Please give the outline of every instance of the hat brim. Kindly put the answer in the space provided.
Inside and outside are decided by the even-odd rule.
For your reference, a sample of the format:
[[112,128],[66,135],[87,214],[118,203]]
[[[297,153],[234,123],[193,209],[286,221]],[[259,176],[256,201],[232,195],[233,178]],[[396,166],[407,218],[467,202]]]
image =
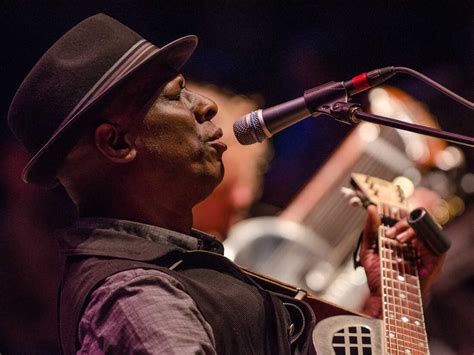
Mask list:
[[[58,146],[81,118],[88,112],[95,107],[115,88],[128,79],[134,74],[139,71],[146,65],[155,65],[159,68],[161,66],[166,65],[174,69],[179,72],[183,66],[191,56],[197,45],[198,41],[197,37],[192,35],[180,38],[162,47],[152,56],[129,72],[111,86],[104,92],[92,101],[79,112],[74,115],[65,122],[56,130],[52,136],[31,159],[26,165],[22,173],[22,178],[24,182],[36,184],[46,188],[51,188],[59,184],[54,174],[60,163],[60,159],[62,159],[67,152],[58,150]],[[162,84],[158,82],[157,85]]]

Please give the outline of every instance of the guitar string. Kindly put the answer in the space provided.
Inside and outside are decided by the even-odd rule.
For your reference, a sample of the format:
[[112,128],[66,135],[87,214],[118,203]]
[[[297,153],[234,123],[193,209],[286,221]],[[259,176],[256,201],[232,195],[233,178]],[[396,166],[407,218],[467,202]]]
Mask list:
[[416,277],[415,279],[417,286],[416,291],[417,289],[417,299],[418,299],[421,318],[419,320],[421,324],[422,330],[421,334],[423,339],[423,346],[426,350],[427,352],[425,353],[429,354],[429,351],[427,337],[426,328],[423,311],[421,291],[419,276],[417,264],[417,257],[418,257],[416,252],[413,248],[412,250],[412,254],[411,256],[415,266],[414,269],[414,273]]
[[410,310],[409,305],[407,301],[403,298],[401,298],[401,292],[404,292],[405,297],[408,297],[408,290],[406,284],[407,276],[405,268],[405,258],[403,250],[403,246],[397,242],[395,245],[396,254],[397,262],[397,266],[398,280],[401,281],[399,277],[403,277],[403,282],[398,282],[399,288],[398,293],[400,301],[400,305],[402,306],[402,312],[400,320],[402,321],[402,326],[403,344],[406,352],[407,349],[413,352],[413,349],[410,345],[406,343],[405,339],[407,338],[406,327],[407,329],[407,322],[404,322],[404,317],[410,321],[410,318],[404,313],[407,312],[403,309]]
[[[388,239],[384,234],[383,241],[385,246],[388,251],[388,258],[391,262],[390,273],[388,276],[391,281],[392,289],[396,290],[396,289],[393,277],[393,259],[394,251],[392,245],[388,240]],[[394,338],[396,341],[396,351],[399,352],[403,346],[402,342],[399,335],[399,332],[395,323],[393,326],[393,330]],[[394,295],[392,295],[390,301],[392,309],[393,314],[395,319],[397,318],[397,311],[395,307],[395,303],[396,303]],[[395,264],[395,267],[398,268],[398,264]],[[388,267],[387,272],[388,274]],[[387,293],[388,295],[388,290]]]
[[[394,293],[391,297],[391,303],[393,314],[393,325],[395,336],[396,341],[397,339],[397,351],[403,351],[403,347],[402,340],[400,336],[398,327],[396,325],[396,320],[398,317],[398,313],[396,307],[396,302],[395,293],[399,287],[394,280],[394,271],[397,270],[398,266],[396,263],[394,267],[390,272],[389,276],[392,281],[392,285],[393,287]],[[384,242],[386,246],[390,251],[388,255],[390,260],[393,261],[393,256],[395,252],[393,249],[393,245],[385,237]]]
[[[390,270],[390,276],[392,280],[392,285],[395,285],[394,273],[400,275],[400,268],[397,251],[396,244],[392,242],[392,240],[386,237],[385,237],[384,241],[391,251],[389,255],[390,255],[391,266]],[[395,329],[398,348],[402,348],[402,352],[406,347],[403,337],[400,337],[400,331],[396,325],[396,321],[400,316],[396,309],[396,301],[395,292],[399,292],[397,293],[400,294],[400,284],[401,283],[397,282],[394,288],[394,293],[392,297],[394,311],[395,317],[395,323],[394,325]],[[387,217],[392,218],[393,217],[389,208],[386,204],[383,204],[384,208]],[[403,334],[403,328],[402,331]]]
[[[390,267],[386,267],[387,273],[390,273],[389,277],[392,283],[392,293],[390,302],[392,303],[394,319],[393,330],[395,335],[397,350],[398,353],[401,347],[403,352],[408,348],[406,342],[406,335],[404,329],[404,324],[402,323],[401,327],[397,326],[399,318],[402,322],[403,313],[403,307],[400,313],[397,310],[397,300],[396,293],[398,294],[398,298],[400,305],[404,305],[400,297],[401,293],[401,284],[399,276],[404,275],[402,270],[400,268],[400,260],[404,263],[403,256],[401,259],[398,252],[398,243],[388,238],[384,234],[383,239],[384,244],[388,251],[389,261]],[[386,204],[382,204],[383,215],[395,220],[397,216],[396,216],[390,207]],[[395,281],[394,274],[397,278],[398,281]],[[404,336],[400,337],[400,330],[403,335]],[[390,292],[387,290],[387,296]],[[388,322],[391,322],[389,318]]]
[[[395,260],[396,269],[391,275],[397,286],[394,291],[393,299],[394,305],[395,321],[394,325],[397,333],[397,339],[400,339],[402,350],[406,353],[408,351],[412,352],[416,350],[418,351],[416,342],[417,338],[413,336],[415,342],[410,341],[412,337],[410,326],[410,321],[411,315],[405,313],[411,309],[409,302],[408,304],[407,296],[409,293],[407,286],[407,274],[404,247],[395,240],[387,239],[386,241],[394,252],[391,257],[393,262]],[[400,312],[397,310],[397,299],[399,303]],[[408,322],[404,321],[405,316]]]
[[[390,337],[391,327],[388,319],[389,317],[389,310],[386,308],[389,307],[388,299],[387,286],[388,280],[386,276],[385,263],[386,258],[385,257],[386,250],[383,246],[383,237],[385,229],[385,225],[380,225],[379,229],[378,238],[378,247],[379,251],[381,268],[381,277],[380,275],[382,286],[382,301],[384,324],[384,329],[385,347],[390,350],[392,349],[392,342]],[[380,205],[377,205],[378,214],[381,215],[381,210]]]
[[384,287],[383,290],[383,296],[384,317],[386,321],[384,322],[386,330],[385,335],[387,344],[387,348],[391,351],[398,351],[398,341],[395,335],[396,333],[394,328],[393,330],[390,320],[391,308],[391,301],[389,298],[389,294],[387,290],[387,286],[391,281],[393,289],[393,281],[388,276],[388,268],[386,262],[388,258],[387,253],[391,252],[385,247],[384,242],[386,226],[380,226],[379,245],[379,249],[382,253],[382,272],[384,277],[382,278]]
[[[422,317],[418,317],[417,320],[420,324],[412,323],[412,328],[415,327],[414,332],[422,338],[418,340],[417,345],[418,349],[420,346],[427,354],[429,351],[427,347],[427,338],[425,329],[420,290],[419,286],[418,271],[416,263],[415,250],[413,247],[409,246],[407,249],[407,255],[410,259],[410,263],[407,264],[410,268],[410,275],[414,274],[413,275],[418,287],[414,289],[416,289],[417,293],[416,295],[417,299],[417,303],[414,304],[417,308],[417,312]],[[422,328],[420,332],[420,327]]]
[[[419,308],[419,303],[410,304],[408,301],[408,295],[412,292],[408,290],[407,285],[411,279],[413,272],[414,267],[413,266],[413,261],[411,258],[411,253],[412,249],[411,245],[401,246],[404,250],[402,255],[406,256],[408,259],[407,263],[404,260],[404,269],[406,266],[405,275],[405,280],[406,300],[406,304],[408,312],[408,321],[406,324],[408,329],[406,330],[415,333],[417,333],[416,325],[413,321],[412,315],[415,312],[409,313],[414,307]],[[417,344],[416,348],[419,348],[419,344]],[[413,350],[419,350],[414,348]]]
[[[400,256],[398,255],[398,251],[397,244],[391,240],[386,240],[386,242],[390,247],[393,252],[391,255],[391,259],[396,261],[395,265],[395,269],[391,274],[392,279],[395,280],[395,275],[398,281],[396,284],[397,286],[394,293],[393,300],[394,307],[395,313],[395,322],[402,317],[403,307],[402,308],[400,313],[397,312],[396,307],[397,299],[395,296],[395,292],[397,292],[399,296],[398,297],[401,306],[403,306],[403,301],[400,299],[401,289],[401,285],[399,276],[401,276],[400,263]],[[400,341],[403,352],[404,350],[405,352],[406,346],[404,339],[403,323],[401,327],[396,327],[397,337]]]
[[[382,290],[382,294],[383,298],[382,299],[384,324],[385,328],[384,331],[386,346],[388,348],[392,348],[392,342],[390,336],[391,328],[390,330],[390,325],[388,321],[389,313],[388,315],[387,304],[388,306],[387,298],[386,285],[388,280],[385,274],[386,272],[384,268],[385,260],[384,255],[386,252],[383,247],[383,239],[382,239],[384,232],[384,227],[382,224],[379,228],[379,237],[378,241],[379,247],[379,252],[382,256],[381,263],[381,281],[383,286]],[[377,206],[379,216],[384,212],[381,210],[380,205]]]
[[383,334],[382,332],[384,345],[386,347],[390,346],[389,345],[389,340],[387,335],[386,322],[385,322],[387,315],[386,316],[385,297],[385,281],[383,265],[383,254],[384,252],[382,248],[381,240],[381,236],[382,232],[381,230],[383,227],[382,224],[379,228],[377,242],[380,260],[380,281],[382,285],[382,301],[383,323]]
[[[404,264],[410,269],[406,274],[410,275],[410,280],[415,280],[416,282],[415,289],[416,295],[411,291],[409,295],[416,296],[416,301],[417,302],[409,303],[409,309],[415,311],[410,314],[410,318],[416,314],[417,314],[416,318],[410,319],[409,327],[417,337],[417,342],[416,347],[418,350],[421,346],[422,351],[427,351],[427,340],[426,333],[419,330],[420,325],[424,325],[423,316],[422,301],[421,303],[418,275],[415,254],[415,248],[411,245],[407,245],[405,254],[409,260],[409,262]],[[415,285],[410,284],[411,287]],[[406,282],[408,283],[408,278]],[[417,320],[419,324],[416,323]]]
[[[394,298],[389,293],[386,286],[386,304],[388,308],[387,321],[389,331],[388,336],[390,340],[390,344],[394,346],[390,348],[398,353],[400,348],[399,339],[397,335],[397,329],[396,325],[391,323],[391,315],[396,314],[396,309],[394,309]],[[393,251],[387,246],[385,234],[387,227],[384,227],[382,236],[381,240],[384,248],[385,278],[387,280],[387,284],[390,283],[392,289],[395,289],[393,279],[389,273],[389,268],[387,264],[387,260],[390,260]]]
[[[383,241],[388,251],[388,256],[390,267],[386,267],[387,273],[390,272],[389,278],[391,281],[392,289],[395,289],[395,285],[393,277],[393,270],[394,264],[396,269],[398,269],[398,263],[394,263],[394,252],[393,247],[384,233],[383,238]],[[396,351],[399,352],[404,345],[402,339],[400,339],[399,333],[395,322],[393,326],[394,339],[396,339]],[[382,209],[386,217],[392,218],[391,212],[388,205],[382,203]],[[395,298],[393,293],[390,300],[393,313],[396,319],[397,315],[397,311],[395,307],[396,303]],[[389,294],[388,289],[386,294]],[[388,226],[384,231],[388,229]]]
[[390,324],[388,319],[389,317],[389,312],[387,309],[388,305],[388,301],[387,296],[388,294],[386,290],[387,279],[386,274],[385,276],[386,271],[384,267],[385,263],[385,255],[386,251],[383,247],[383,241],[382,237],[384,233],[384,228],[385,228],[382,224],[379,228],[379,236],[378,241],[379,247],[379,251],[381,258],[381,271],[382,293],[382,302],[383,310],[384,326],[384,330],[385,344],[386,348],[390,350],[392,348],[389,333],[390,335]]

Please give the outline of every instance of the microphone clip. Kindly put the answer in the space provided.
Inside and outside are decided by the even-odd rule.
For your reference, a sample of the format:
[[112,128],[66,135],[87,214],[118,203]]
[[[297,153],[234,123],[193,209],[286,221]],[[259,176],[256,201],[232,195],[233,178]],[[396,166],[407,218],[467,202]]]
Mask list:
[[353,125],[359,123],[359,120],[353,114],[362,107],[358,104],[349,102],[349,96],[346,88],[343,82],[335,82],[333,81],[311,89],[304,92],[304,98],[305,104],[311,115],[316,116],[320,114],[326,114],[337,120],[346,124]]
[[357,125],[360,121],[355,114],[361,110],[361,105],[357,103],[345,102],[336,102],[329,105],[324,105],[319,108],[318,112],[325,114],[331,117],[340,122],[350,125]]

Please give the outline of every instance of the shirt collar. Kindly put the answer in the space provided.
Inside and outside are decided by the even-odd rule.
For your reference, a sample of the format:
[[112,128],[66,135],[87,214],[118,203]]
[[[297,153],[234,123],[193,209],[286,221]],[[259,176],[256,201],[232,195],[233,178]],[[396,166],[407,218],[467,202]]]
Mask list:
[[193,229],[189,235],[184,234],[164,228],[137,222],[125,220],[106,218],[85,217],[77,219],[73,224],[71,228],[78,229],[105,230],[123,233],[145,239],[149,241],[173,245],[186,250],[203,250],[223,254],[224,250],[222,243],[209,234]]

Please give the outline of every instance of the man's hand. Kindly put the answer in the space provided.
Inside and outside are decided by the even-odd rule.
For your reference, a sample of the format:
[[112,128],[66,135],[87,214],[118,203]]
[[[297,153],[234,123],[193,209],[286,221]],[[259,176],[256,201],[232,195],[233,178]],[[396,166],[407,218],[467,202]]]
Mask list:
[[[370,292],[370,296],[364,308],[364,312],[373,317],[380,318],[382,313],[381,304],[381,294],[380,265],[377,245],[378,229],[380,223],[380,219],[375,206],[369,206],[368,211],[368,215],[364,229],[360,253],[361,262],[365,269]],[[435,256],[424,244],[421,240],[417,239],[414,231],[409,225],[405,218],[386,231],[386,237],[395,239],[402,243],[410,243],[415,247],[418,257],[418,266],[421,289],[423,295],[425,295],[427,290],[440,274],[445,255]]]

